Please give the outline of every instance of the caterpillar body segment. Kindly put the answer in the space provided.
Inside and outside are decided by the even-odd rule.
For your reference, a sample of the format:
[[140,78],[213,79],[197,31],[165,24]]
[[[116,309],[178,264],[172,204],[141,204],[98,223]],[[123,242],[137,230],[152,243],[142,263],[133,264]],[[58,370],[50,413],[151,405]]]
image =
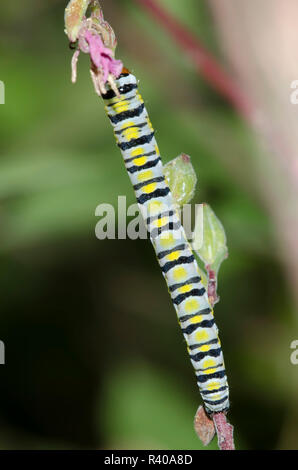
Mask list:
[[138,91],[137,80],[127,69],[123,69],[122,73],[115,83],[119,92],[119,97],[110,87],[104,97],[106,111],[113,127],[117,144],[121,150],[126,168],[132,184],[163,274],[169,290],[187,346],[191,361],[195,371],[200,392],[207,412],[211,414],[229,409],[229,392],[222,351],[213,313],[206,290],[202,282],[198,266],[183,228],[168,185],[163,174],[163,168],[159,151],[154,135],[154,131],[142,98]]

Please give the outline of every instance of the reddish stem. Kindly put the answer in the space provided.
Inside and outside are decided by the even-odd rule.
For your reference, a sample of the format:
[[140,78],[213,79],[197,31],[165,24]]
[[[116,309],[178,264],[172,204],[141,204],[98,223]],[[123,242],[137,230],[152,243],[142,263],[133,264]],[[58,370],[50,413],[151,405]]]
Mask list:
[[218,302],[219,298],[217,295],[217,278],[216,273],[215,271],[211,269],[209,265],[205,265],[208,275],[208,297],[212,307],[213,308],[215,303]]
[[156,2],[156,0],[134,0],[153,15],[152,16],[156,19],[181,47],[190,58],[199,72],[213,87],[217,91],[224,97],[246,118],[250,120],[254,114],[254,110],[248,98],[242,92],[235,81],[212,56],[192,33],[181,23],[173,16]]
[[235,450],[233,435],[233,427],[227,420],[226,415],[222,412],[213,414],[213,420],[216,430],[218,439],[218,443],[220,450]]

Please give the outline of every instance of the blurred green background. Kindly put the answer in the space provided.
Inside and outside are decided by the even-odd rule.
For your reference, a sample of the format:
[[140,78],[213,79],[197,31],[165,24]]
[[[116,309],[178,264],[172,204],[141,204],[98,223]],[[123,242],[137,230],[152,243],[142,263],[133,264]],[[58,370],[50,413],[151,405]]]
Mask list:
[[[70,52],[63,30],[63,11],[67,2],[60,0],[42,1],[28,0],[24,2],[2,2],[0,9],[0,79],[6,84],[6,104],[0,107],[0,311],[0,338],[6,345],[6,364],[0,367],[0,449],[144,448],[149,449],[201,449],[193,430],[193,417],[201,401],[176,316],[151,245],[147,240],[97,240],[94,231],[96,223],[95,209],[100,202],[116,204],[118,195],[127,195],[128,204],[135,202],[134,195],[101,102],[95,96],[89,76],[87,56],[80,57],[78,82],[75,86],[70,83]],[[279,257],[270,215],[255,191],[255,169],[251,155],[256,153],[257,144],[253,134],[226,102],[198,77],[190,63],[161,29],[131,0],[102,0],[105,15],[116,31],[119,43],[117,54],[140,80],[140,88],[151,117],[164,161],[168,161],[183,151],[191,156],[200,181],[194,202],[208,201],[223,223],[227,233],[229,258],[222,266],[219,281],[220,302],[215,311],[221,335],[231,392],[230,420],[235,426],[236,447],[243,449],[295,448],[298,437],[296,404],[297,368],[290,363],[290,342],[296,338],[295,310]],[[170,0],[162,2],[199,36],[215,55],[222,57],[207,2]],[[209,448],[217,448],[215,441]]]

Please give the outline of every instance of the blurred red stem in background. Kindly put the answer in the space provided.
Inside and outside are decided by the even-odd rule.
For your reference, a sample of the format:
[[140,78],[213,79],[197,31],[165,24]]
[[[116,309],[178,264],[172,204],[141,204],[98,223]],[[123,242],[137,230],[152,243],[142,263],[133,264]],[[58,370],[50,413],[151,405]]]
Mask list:
[[[230,75],[225,70],[201,43],[198,37],[191,33],[183,24],[164,8],[161,6],[157,0],[136,0],[134,1],[151,14],[174,39],[196,67],[198,74],[202,76],[210,85],[236,109],[242,118],[246,119],[253,128],[257,132],[265,137],[270,151],[277,155],[280,162],[284,165],[287,161],[284,157],[291,154],[289,146],[287,142],[283,137],[280,132],[264,115],[262,111],[254,102],[252,98],[247,96],[239,86],[236,80]],[[290,175],[293,180],[295,186],[297,185],[296,178],[296,171],[292,171]]]
[[150,12],[153,16],[173,38],[190,58],[197,70],[209,84],[237,109],[238,112],[246,119],[251,120],[254,115],[254,109],[250,101],[239,88],[235,81],[223,68],[201,43],[198,38],[193,35],[189,30],[155,0],[134,0],[145,9]]

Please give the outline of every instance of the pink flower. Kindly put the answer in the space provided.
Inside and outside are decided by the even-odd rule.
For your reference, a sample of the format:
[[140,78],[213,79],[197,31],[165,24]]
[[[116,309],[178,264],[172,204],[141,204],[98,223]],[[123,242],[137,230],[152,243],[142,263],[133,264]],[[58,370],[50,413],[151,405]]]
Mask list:
[[102,80],[104,84],[108,81],[109,74],[116,78],[120,75],[123,67],[122,62],[114,59],[113,54],[111,50],[104,46],[103,42],[100,36],[92,34],[88,29],[85,34],[85,38],[89,45],[89,51],[92,61],[97,68],[101,71],[102,75]]

